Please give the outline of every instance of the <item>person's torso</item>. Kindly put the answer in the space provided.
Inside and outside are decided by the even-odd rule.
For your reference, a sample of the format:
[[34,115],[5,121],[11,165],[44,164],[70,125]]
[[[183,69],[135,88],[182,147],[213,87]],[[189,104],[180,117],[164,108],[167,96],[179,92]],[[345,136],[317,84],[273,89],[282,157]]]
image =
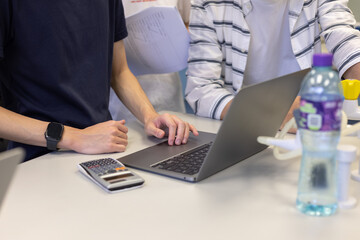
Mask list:
[[252,0],[253,10],[247,15],[246,20],[250,30],[251,37],[246,67],[244,77],[243,86],[259,83],[273,78],[291,73],[300,70],[291,46],[289,25],[288,4],[288,0]]
[[[251,32],[246,20],[247,16],[253,12],[252,0],[236,0],[221,4],[207,0],[198,0],[206,10],[207,17],[212,20],[218,41],[219,41],[223,57],[221,76],[225,81],[225,86],[231,91],[239,91],[243,84],[244,77],[250,46]],[[300,69],[304,69],[311,66],[311,57],[313,53],[321,51],[320,38],[320,30],[317,20],[317,9],[318,1],[308,2],[304,8],[305,1],[289,0],[289,22],[290,44]]]
[[[5,108],[29,117],[45,121],[54,121],[78,128],[82,128],[111,119],[108,109],[113,47],[114,42],[127,36],[124,18],[123,8],[120,0],[99,1],[95,0],[67,0],[57,1],[35,0],[11,0],[11,6],[8,11],[11,17],[9,34],[5,46],[1,46],[4,50],[4,57],[0,62],[0,81]],[[27,150],[26,160],[39,156],[48,152],[46,148],[27,145],[14,142],[9,142],[9,148],[22,147]]]
[[5,47],[5,58],[0,64],[0,75],[4,88],[5,106],[14,111],[30,117],[48,121],[56,121],[76,127],[83,127],[106,120],[110,118],[107,110],[115,21],[115,7],[116,1],[103,1],[67,0],[51,2],[43,0],[13,0],[13,32],[10,43]]

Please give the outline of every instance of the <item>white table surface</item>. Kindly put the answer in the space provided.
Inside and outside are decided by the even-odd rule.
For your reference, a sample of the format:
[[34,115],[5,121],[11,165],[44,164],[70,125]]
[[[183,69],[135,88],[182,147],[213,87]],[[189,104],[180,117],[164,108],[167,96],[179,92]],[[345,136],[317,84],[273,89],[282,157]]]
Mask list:
[[[144,135],[141,124],[133,123],[129,125],[129,146],[125,153],[98,155],[85,155],[72,152],[59,152],[48,154],[20,165],[0,212],[0,240],[21,240],[116,239],[127,239],[138,240],[155,239],[159,240],[198,239],[220,240],[225,239],[260,239],[293,240],[299,239],[354,240],[360,238],[360,207],[349,210],[340,210],[332,217],[312,217],[301,214],[295,207],[300,159],[281,161],[275,159],[272,154],[272,150],[268,149],[198,183],[189,183],[137,170],[133,170],[145,179],[145,185],[141,188],[113,194],[108,194],[81,174],[77,168],[77,163],[106,156],[120,157],[157,143]],[[222,122],[188,115],[178,114],[183,118],[195,125],[198,129],[216,132]],[[360,183],[350,180],[350,194],[360,199]],[[352,169],[357,169],[357,163],[353,163]]]

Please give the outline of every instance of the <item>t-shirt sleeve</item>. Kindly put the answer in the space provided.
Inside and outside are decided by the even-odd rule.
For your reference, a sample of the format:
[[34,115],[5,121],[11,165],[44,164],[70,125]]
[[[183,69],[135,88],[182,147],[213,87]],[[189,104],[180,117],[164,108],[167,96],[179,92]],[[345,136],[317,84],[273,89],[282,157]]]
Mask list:
[[[118,0],[116,3],[115,16],[115,36],[114,40],[115,42],[123,39],[126,37],[127,37],[128,33],[126,27],[126,25],[124,11],[123,5],[121,0]],[[1,1],[3,0],[0,0]]]

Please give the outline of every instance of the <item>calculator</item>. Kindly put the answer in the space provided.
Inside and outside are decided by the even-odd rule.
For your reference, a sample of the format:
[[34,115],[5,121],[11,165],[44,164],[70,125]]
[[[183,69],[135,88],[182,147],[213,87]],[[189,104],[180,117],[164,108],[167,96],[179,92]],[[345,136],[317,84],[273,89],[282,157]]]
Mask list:
[[92,180],[105,190],[108,192],[113,192],[141,186],[145,181],[138,175],[132,172],[127,168],[119,161],[113,158],[102,158],[98,159],[89,161],[78,164],[78,167],[81,172]]

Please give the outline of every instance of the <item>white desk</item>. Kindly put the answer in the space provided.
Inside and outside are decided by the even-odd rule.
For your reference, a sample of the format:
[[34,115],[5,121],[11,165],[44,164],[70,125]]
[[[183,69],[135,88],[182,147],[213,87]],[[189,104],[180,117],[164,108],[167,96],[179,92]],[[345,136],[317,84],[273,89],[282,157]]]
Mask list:
[[[333,216],[324,218],[304,216],[295,209],[295,201],[297,190],[297,182],[300,160],[279,161],[274,158],[271,150],[268,149],[256,155],[196,184],[189,183],[136,170],[146,181],[142,188],[114,194],[108,194],[86,178],[77,169],[77,164],[83,161],[94,159],[101,155],[84,155],[71,152],[59,152],[46,155],[20,165],[0,214],[0,240],[19,240],[120,239],[143,240],[150,239],[162,240],[197,239],[221,240],[226,239],[271,239],[282,240],[307,239],[346,240],[359,239],[360,229],[360,207],[350,210],[340,210]],[[141,126],[137,123],[130,126],[129,135],[129,145],[126,153],[106,154],[106,156],[120,157],[156,143],[145,137]],[[197,126],[199,130],[217,131],[221,122],[189,116],[180,116]],[[360,199],[360,183],[351,181],[350,191],[355,198]],[[354,164],[353,169],[358,167]]]

